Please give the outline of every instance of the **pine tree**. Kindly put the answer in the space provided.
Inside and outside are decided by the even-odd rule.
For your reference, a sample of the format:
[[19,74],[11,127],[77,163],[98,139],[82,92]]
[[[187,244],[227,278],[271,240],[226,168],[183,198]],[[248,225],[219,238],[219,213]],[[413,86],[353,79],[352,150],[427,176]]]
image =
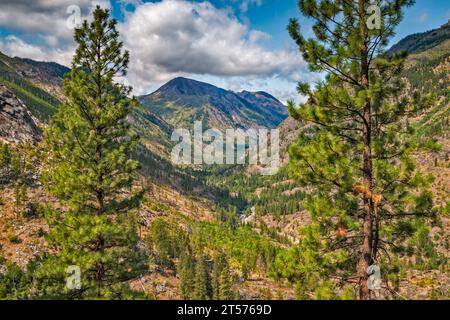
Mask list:
[[244,281],[247,281],[250,275],[249,264],[247,257],[243,263],[242,262],[241,269],[242,277]]
[[393,237],[405,217],[409,221],[433,215],[431,193],[426,190],[428,179],[418,173],[411,155],[415,147],[411,139],[413,130],[406,119],[418,115],[433,104],[433,95],[422,96],[416,92],[405,94],[405,84],[399,75],[405,60],[405,54],[389,56],[382,53],[402,18],[404,8],[414,3],[408,0],[380,1],[358,0],[353,1],[299,0],[299,7],[304,16],[314,21],[314,39],[305,39],[301,32],[298,20],[292,18],[288,28],[290,35],[296,42],[311,71],[323,73],[327,76],[314,87],[304,83],[298,85],[299,93],[308,97],[307,103],[296,106],[291,101],[288,107],[293,118],[307,125],[296,142],[290,149],[290,169],[291,175],[312,189],[303,202],[303,207],[310,213],[314,223],[304,230],[300,263],[309,264],[300,268],[302,281],[310,284],[317,294],[329,290],[331,284],[326,281],[314,281],[319,273],[319,280],[331,277],[344,281],[358,277],[359,299],[370,299],[367,270],[371,264],[382,264],[395,244],[403,240],[401,236]]
[[219,254],[214,257],[213,261],[212,280],[212,288],[213,292],[212,299],[215,300],[219,300],[220,296],[220,280],[221,274],[224,268],[227,267],[227,263],[226,258],[223,254]]
[[12,152],[7,151],[7,156],[6,161],[9,162],[10,176],[11,182],[13,183],[14,189],[15,209],[17,213],[20,208],[27,200],[27,177],[28,173],[27,162],[27,154],[30,150],[24,145],[20,145],[15,148]]
[[11,155],[9,145],[5,143],[0,143],[1,148],[0,153],[0,171],[2,174],[2,175],[8,172],[10,168],[11,162]]
[[11,160],[11,157],[9,148],[8,144],[4,143],[0,143],[0,197],[0,205],[3,205],[5,200],[3,198],[3,190],[4,186],[2,186],[8,182]]
[[[44,165],[43,182],[47,189],[58,198],[67,209],[63,213],[57,210],[49,210],[46,216],[51,226],[47,239],[57,254],[47,256],[42,267],[38,271],[39,278],[43,281],[41,294],[48,297],[77,298],[109,298],[122,299],[131,297],[127,281],[139,275],[146,260],[136,246],[138,242],[136,212],[143,195],[143,190],[137,190],[133,186],[137,176],[138,163],[130,158],[138,138],[131,132],[127,117],[136,105],[135,99],[128,98],[131,88],[114,82],[116,78],[125,75],[130,55],[123,51],[116,27],[116,21],[110,18],[109,11],[98,7],[94,10],[92,23],[85,22],[75,30],[75,39],[78,45],[72,64],[72,70],[64,85],[67,100],[52,120],[51,125],[45,133],[45,143],[49,153]],[[65,288],[68,266],[78,266],[81,272],[81,288]]]
[[173,264],[172,259],[175,257],[174,242],[171,236],[168,223],[162,218],[159,218],[154,220],[150,229],[149,238],[152,248],[155,252],[156,264],[157,264],[163,267],[172,268]]
[[24,153],[19,147],[11,153],[10,169],[11,173],[11,178],[12,182],[17,183],[22,183],[22,182],[25,178],[26,173],[25,158]]
[[19,208],[23,206],[24,204],[28,199],[28,191],[27,184],[22,180],[18,180],[20,181],[17,181],[14,187],[14,193],[15,205],[16,213],[19,209]]
[[28,291],[31,278],[31,273],[25,271],[21,269],[19,265],[13,263],[3,262],[3,258],[0,257],[0,267],[2,267],[2,273],[0,273],[0,300],[8,300],[27,299],[27,291]]
[[212,292],[211,279],[208,268],[208,264],[206,258],[207,257],[200,256],[197,260],[196,264],[194,285],[193,298],[195,300],[211,300],[212,296]]
[[228,266],[224,267],[220,275],[219,297],[220,300],[232,300],[235,296],[232,290],[232,281],[230,271]]
[[180,276],[180,292],[182,299],[188,300],[192,298],[195,286],[195,281],[194,283],[195,275],[195,261],[190,251],[188,250],[181,255],[181,259],[178,272]]

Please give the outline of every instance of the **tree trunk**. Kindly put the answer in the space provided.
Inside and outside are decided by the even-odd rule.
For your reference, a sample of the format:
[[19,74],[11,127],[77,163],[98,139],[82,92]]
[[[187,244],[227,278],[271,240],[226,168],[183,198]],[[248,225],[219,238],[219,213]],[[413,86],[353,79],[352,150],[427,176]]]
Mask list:
[[364,184],[368,189],[370,197],[363,195],[363,205],[364,219],[363,228],[364,240],[362,246],[360,259],[358,265],[358,272],[360,277],[359,288],[359,293],[360,299],[365,300],[370,299],[370,292],[367,283],[367,271],[373,260],[373,246],[374,242],[373,233],[374,229],[373,220],[374,205],[373,204],[373,170],[372,161],[371,138],[371,105],[368,101],[364,111],[364,115],[366,122],[364,133],[365,149],[363,155],[363,178]]
[[[364,196],[363,203],[364,220],[363,225],[363,233],[364,237],[357,269],[360,278],[359,283],[359,298],[362,300],[370,300],[370,291],[368,287],[368,278],[367,271],[373,260],[373,209],[374,205],[373,200],[373,175],[372,152],[371,144],[372,140],[372,108],[370,98],[367,98],[363,113],[364,117],[363,133],[362,138],[365,146],[363,154],[363,185],[367,187],[369,196]],[[359,0],[361,42],[364,41],[361,45],[361,85],[363,90],[369,89],[369,62],[367,38],[367,28],[365,20],[365,14],[366,0]]]

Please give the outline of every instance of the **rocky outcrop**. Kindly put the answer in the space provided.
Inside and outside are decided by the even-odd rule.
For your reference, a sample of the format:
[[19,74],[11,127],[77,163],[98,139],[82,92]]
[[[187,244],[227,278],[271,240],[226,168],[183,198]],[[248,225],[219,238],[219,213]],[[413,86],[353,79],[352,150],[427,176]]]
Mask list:
[[279,127],[280,133],[280,156],[282,165],[288,164],[289,160],[289,154],[288,150],[290,145],[296,140],[299,134],[302,127],[301,123],[289,116]]
[[33,117],[25,105],[10,91],[4,85],[0,84],[0,140],[10,143],[22,143],[27,142],[34,143],[40,140],[41,136],[41,131],[38,126],[37,120]]

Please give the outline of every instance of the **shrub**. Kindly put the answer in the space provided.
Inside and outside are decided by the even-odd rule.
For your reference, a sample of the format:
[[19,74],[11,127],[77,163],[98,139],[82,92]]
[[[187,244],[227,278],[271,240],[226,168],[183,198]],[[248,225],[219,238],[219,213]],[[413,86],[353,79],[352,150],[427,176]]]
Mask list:
[[7,236],[7,238],[9,242],[14,244],[18,244],[22,242],[19,236],[13,233],[9,233]]

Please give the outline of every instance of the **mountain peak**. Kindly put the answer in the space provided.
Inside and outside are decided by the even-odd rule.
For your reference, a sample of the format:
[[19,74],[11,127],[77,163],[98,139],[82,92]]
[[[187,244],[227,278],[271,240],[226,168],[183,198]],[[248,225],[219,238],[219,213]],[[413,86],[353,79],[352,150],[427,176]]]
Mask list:
[[177,77],[167,82],[166,85],[177,85],[185,83],[191,83],[198,82],[198,81],[191,79],[183,77]]
[[197,121],[203,121],[212,127],[221,128],[237,127],[244,128],[255,128],[259,127],[272,128],[278,126],[287,116],[286,108],[282,103],[272,96],[264,92],[235,92],[223,89],[210,84],[182,77],[172,79],[152,94],[140,98],[141,103],[159,116],[168,121],[171,125],[176,126],[180,124],[187,125]]
[[159,89],[155,92],[163,92],[167,94],[173,94],[189,96],[212,95],[218,94],[218,92],[226,91],[214,86],[210,84],[187,78],[182,77],[178,77],[171,80],[164,85]]
[[270,94],[264,91],[257,91],[253,92],[245,90],[242,91],[238,94],[242,96],[248,96],[246,97],[252,96],[269,99],[272,100],[277,101],[279,100]]

